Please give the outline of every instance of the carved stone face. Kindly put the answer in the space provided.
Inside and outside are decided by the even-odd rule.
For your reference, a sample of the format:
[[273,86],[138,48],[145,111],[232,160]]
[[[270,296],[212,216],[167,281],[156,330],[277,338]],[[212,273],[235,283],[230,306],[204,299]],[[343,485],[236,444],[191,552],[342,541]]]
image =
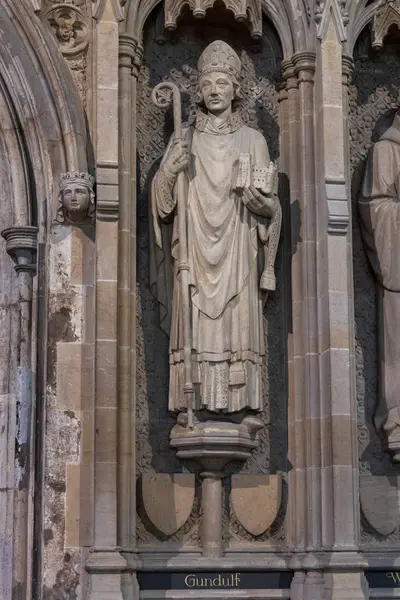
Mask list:
[[61,40],[66,41],[66,42],[72,40],[70,39],[74,37],[74,34],[73,25],[67,21],[65,21],[65,22],[59,25],[58,31],[58,35]]
[[78,183],[74,183],[70,182],[61,192],[61,200],[64,210],[72,216],[86,213],[88,209],[90,201],[90,193],[87,187]]
[[228,75],[218,72],[212,72],[201,76],[199,84],[201,95],[207,110],[213,114],[219,115],[218,114],[222,113],[230,107],[235,96],[235,88],[232,78]]

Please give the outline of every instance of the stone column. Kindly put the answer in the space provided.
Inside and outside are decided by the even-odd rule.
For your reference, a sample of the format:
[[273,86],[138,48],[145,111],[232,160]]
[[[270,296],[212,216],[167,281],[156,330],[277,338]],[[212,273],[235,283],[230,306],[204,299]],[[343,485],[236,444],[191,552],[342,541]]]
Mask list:
[[316,569],[324,569],[325,598],[330,599],[362,599],[366,594],[362,569],[363,563],[358,551],[359,533],[359,514],[357,432],[354,379],[355,375],[352,358],[354,330],[352,302],[352,256],[349,235],[350,224],[348,168],[345,162],[347,144],[344,126],[347,100],[343,99],[342,44],[331,14],[327,22],[317,48],[316,91],[316,162],[318,199],[317,203],[318,293],[320,375],[320,395],[318,414],[320,433],[321,477],[321,535],[322,549],[331,551],[321,556],[308,557]]
[[[137,301],[137,276],[136,272],[137,258],[137,225],[136,221],[137,209],[137,123],[137,81],[143,56],[143,48],[136,43],[133,59],[133,67],[131,81],[131,133],[130,137],[131,149],[130,157],[131,161],[130,177],[131,183],[131,193],[129,199],[131,205],[130,222],[130,252],[131,256],[130,265],[130,360],[131,398],[130,411],[133,430],[130,467],[131,481],[130,530],[132,552],[129,564],[132,571],[137,568],[135,557],[137,551],[136,546],[136,485],[137,481],[136,464],[136,431],[135,427],[136,419],[136,327]],[[139,593],[136,586],[137,598]]]
[[201,501],[203,513],[202,518],[202,536],[203,556],[209,558],[217,558],[222,556],[222,483],[223,471],[202,471],[200,476],[202,480],[202,497]]
[[117,429],[117,308],[119,183],[118,174],[119,159],[118,138],[118,53],[119,49],[118,22],[124,17],[119,1],[101,0],[94,5],[95,24],[94,29],[94,85],[96,101],[94,131],[97,184],[96,247],[97,262],[96,269],[95,416],[94,503],[94,543],[85,567],[91,575],[89,600],[122,600],[121,573],[125,570],[126,562],[120,553],[117,544],[117,478],[118,474]]
[[[13,436],[7,435],[12,444],[14,464],[13,491],[13,534],[12,538],[13,550],[12,579],[13,595],[14,600],[25,600],[29,585],[31,549],[29,545],[31,538],[29,519],[31,513],[30,498],[30,471],[34,440],[32,424],[32,404],[33,384],[31,343],[32,339],[32,301],[33,279],[36,272],[36,253],[38,228],[31,226],[15,226],[2,231],[2,235],[6,242],[6,250],[15,262],[15,269],[18,274],[19,294],[18,351],[17,368],[17,380],[15,384],[15,407],[9,404],[7,429],[8,433],[13,432]],[[11,451],[8,458],[11,459]]]
[[[300,552],[304,546],[307,501],[305,479],[305,452],[304,419],[305,404],[304,391],[304,360],[302,354],[304,344],[302,319],[303,301],[303,286],[300,235],[301,220],[300,169],[301,161],[299,95],[298,82],[292,59],[282,62],[285,90],[281,92],[281,151],[282,171],[288,178],[287,184],[290,203],[289,231],[284,230],[284,242],[287,254],[285,258],[288,262],[287,272],[290,273],[290,284],[287,306],[291,308],[288,327],[288,458],[292,467],[288,474],[288,483],[289,489],[287,539],[289,547],[296,552]],[[304,574],[301,570],[301,560],[293,560],[291,566],[295,572],[291,591],[292,597],[300,600],[303,596]],[[285,125],[287,121],[287,132]]]
[[118,286],[118,544],[127,562],[127,570],[122,577],[122,587],[124,599],[130,600],[137,596],[137,584],[134,574],[136,570],[136,478],[135,435],[136,351],[136,168],[136,82],[141,59],[141,50],[132,36],[128,34],[120,34],[119,43],[119,127],[121,132],[125,132],[119,139],[120,183],[119,239],[118,249],[119,255]]
[[290,201],[290,228],[287,247],[289,254],[288,259],[290,263],[288,271],[291,275],[291,281],[290,298],[287,303],[292,308],[289,328],[288,351],[289,398],[288,407],[288,451],[289,459],[293,467],[288,476],[289,490],[289,507],[288,538],[290,545],[293,549],[300,549],[304,539],[304,530],[306,499],[304,477],[304,439],[302,430],[303,398],[303,387],[302,374],[304,369],[301,354],[303,346],[303,332],[301,324],[301,314],[297,317],[302,308],[302,280],[300,268],[301,262],[301,249],[298,243],[299,239],[300,215],[300,168],[299,119],[299,95],[297,78],[294,69],[293,61],[283,61],[282,65],[287,97],[281,105],[281,110],[286,109],[287,115],[288,129],[287,133],[282,132],[281,147],[286,167],[282,169],[289,179],[287,183]]

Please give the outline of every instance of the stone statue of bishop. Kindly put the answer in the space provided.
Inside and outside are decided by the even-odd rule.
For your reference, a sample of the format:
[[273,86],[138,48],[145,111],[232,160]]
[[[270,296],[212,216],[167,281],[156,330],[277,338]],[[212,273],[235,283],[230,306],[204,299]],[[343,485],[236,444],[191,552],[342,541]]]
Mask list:
[[170,366],[169,409],[177,413],[186,411],[183,389],[183,357],[181,295],[177,273],[179,238],[177,222],[176,180],[179,172],[185,172],[185,195],[187,210],[187,226],[191,323],[192,377],[195,390],[195,409],[221,413],[256,412],[262,410],[261,367],[264,354],[263,309],[266,291],[275,289],[274,263],[280,227],[280,206],[270,178],[272,165],[266,141],[261,133],[245,125],[238,113],[233,111],[234,100],[240,96],[239,78],[242,63],[232,48],[223,41],[215,41],[204,50],[198,62],[200,107],[195,124],[184,129],[183,140],[171,139],[160,166],[152,182],[151,195],[152,232],[151,285],[153,293],[160,303],[161,326],[170,336],[169,362]]

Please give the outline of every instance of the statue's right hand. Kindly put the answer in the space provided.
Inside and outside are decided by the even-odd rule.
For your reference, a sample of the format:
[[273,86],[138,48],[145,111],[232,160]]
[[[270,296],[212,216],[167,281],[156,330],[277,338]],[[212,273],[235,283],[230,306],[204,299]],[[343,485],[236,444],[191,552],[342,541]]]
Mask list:
[[173,142],[169,153],[164,163],[163,168],[166,172],[169,177],[175,178],[180,172],[185,170],[188,166],[190,161],[190,156],[189,147],[187,142],[181,139],[177,139],[173,141]]

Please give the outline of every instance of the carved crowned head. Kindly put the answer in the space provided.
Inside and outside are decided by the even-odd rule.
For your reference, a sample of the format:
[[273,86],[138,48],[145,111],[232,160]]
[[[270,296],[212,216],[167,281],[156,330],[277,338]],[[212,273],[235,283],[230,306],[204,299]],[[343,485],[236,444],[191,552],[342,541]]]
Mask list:
[[56,220],[61,223],[68,222],[77,224],[82,223],[93,217],[95,212],[94,193],[93,189],[94,179],[89,173],[70,172],[61,174],[60,179],[59,203]]
[[198,62],[200,103],[204,104],[209,111],[215,114],[222,113],[231,106],[234,99],[240,97],[239,90],[239,78],[241,70],[241,61],[237,54],[228,44],[220,40],[212,42],[203,52]]

